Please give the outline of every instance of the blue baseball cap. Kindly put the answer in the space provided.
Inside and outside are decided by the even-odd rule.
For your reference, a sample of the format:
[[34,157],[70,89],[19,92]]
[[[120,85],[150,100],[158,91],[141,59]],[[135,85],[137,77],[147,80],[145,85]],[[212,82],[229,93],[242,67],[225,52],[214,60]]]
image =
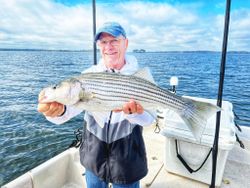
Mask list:
[[115,37],[117,37],[121,35],[125,37],[126,39],[126,33],[122,26],[119,23],[115,22],[105,22],[103,26],[99,28],[95,36],[95,43],[98,40],[102,32],[103,33],[107,33]]

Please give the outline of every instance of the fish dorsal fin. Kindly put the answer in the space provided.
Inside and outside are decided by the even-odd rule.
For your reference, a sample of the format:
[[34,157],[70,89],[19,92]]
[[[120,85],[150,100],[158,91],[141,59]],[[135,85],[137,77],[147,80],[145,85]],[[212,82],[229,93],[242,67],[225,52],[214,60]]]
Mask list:
[[156,84],[152,75],[149,68],[147,67],[145,67],[141,69],[132,75],[134,76],[142,78],[154,84]]

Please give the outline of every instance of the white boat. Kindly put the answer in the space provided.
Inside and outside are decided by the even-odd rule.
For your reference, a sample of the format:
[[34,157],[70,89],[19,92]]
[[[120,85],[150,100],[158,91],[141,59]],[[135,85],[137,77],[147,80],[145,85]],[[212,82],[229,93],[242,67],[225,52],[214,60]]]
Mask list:
[[[159,124],[162,129],[162,135],[156,135],[153,130],[156,128],[152,126],[144,129],[144,137],[146,144],[149,171],[147,176],[141,180],[141,187],[164,188],[208,188],[211,176],[212,178],[212,156],[207,154],[213,143],[214,133],[215,127],[211,128],[210,126],[215,126],[215,117],[211,117],[210,124],[207,124],[207,129],[204,133],[202,138],[198,141],[192,138],[192,133],[186,129],[186,128],[176,115],[169,111],[163,111],[163,119],[159,120]],[[210,183],[212,188],[214,183],[217,187],[226,188],[245,188],[250,187],[250,181],[248,177],[250,173],[250,127],[240,126],[242,132],[237,131],[233,123],[232,107],[229,102],[226,110],[222,111],[220,135],[219,140],[219,148],[217,161],[216,182]],[[80,164],[78,149],[73,148],[68,150],[42,164],[2,187],[3,188],[81,188],[86,187],[84,175],[84,169]],[[230,1],[228,0],[226,10],[222,58],[220,77],[220,86],[223,85],[225,64],[226,51],[230,10]],[[242,149],[236,141],[236,133],[244,144],[245,149]],[[190,173],[190,167],[194,167],[198,171]],[[217,93],[222,99],[222,89]],[[96,59],[96,50],[94,47],[94,59]],[[202,162],[198,159],[204,156],[205,158]],[[197,165],[197,158],[200,163]],[[95,8],[92,13],[95,14]]]
[[[154,132],[155,126],[144,128],[144,137],[146,145],[149,170],[149,172],[147,176],[141,180],[141,187],[164,188],[202,188],[208,187],[210,179],[212,173],[210,167],[212,164],[211,154],[209,157],[201,171],[189,175],[188,172],[182,164],[175,159],[169,163],[166,154],[170,150],[172,142],[168,142],[172,135],[165,135],[164,130],[169,129],[166,124],[172,121],[178,121],[171,111],[166,111],[164,115],[164,119],[159,119],[158,126],[160,126],[162,134],[158,134]],[[84,169],[80,163],[78,149],[72,148],[65,151],[26,173],[2,187],[3,188],[81,188],[86,187],[84,173]],[[231,147],[227,148],[226,155],[220,159],[220,152],[219,152],[217,164],[217,171],[219,181],[215,184],[222,188],[243,188],[250,187],[250,181],[247,177],[250,173],[250,127],[241,126],[242,132],[236,131],[229,134],[229,140],[227,134],[227,142]],[[185,139],[182,133],[178,139],[181,140],[186,144],[193,144],[196,146],[191,146],[189,145],[191,153],[194,151],[195,155],[203,155],[202,152],[207,153],[207,151],[196,150],[198,149],[195,147],[205,146],[202,142],[198,143],[194,140]],[[242,149],[236,141],[235,143],[235,132],[245,145],[245,149]],[[170,157],[176,158],[175,151],[171,151]],[[232,125],[228,125],[231,126],[230,130],[238,130]],[[222,119],[221,124],[229,123]],[[224,135],[222,127],[220,132],[222,136]],[[184,154],[183,158],[189,158]]]

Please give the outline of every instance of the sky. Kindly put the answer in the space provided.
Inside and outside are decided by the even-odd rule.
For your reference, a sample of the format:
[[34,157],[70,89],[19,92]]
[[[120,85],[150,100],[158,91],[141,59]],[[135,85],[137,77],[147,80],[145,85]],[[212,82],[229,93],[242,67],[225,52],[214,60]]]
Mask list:
[[[129,40],[129,51],[136,49],[144,49],[147,51],[195,51],[199,50],[221,51],[223,34],[225,9],[226,0],[143,0],[96,0],[96,20],[97,28],[101,26],[104,22],[111,21],[119,22],[125,29]],[[0,48],[35,49],[66,50],[88,50],[93,48],[92,0],[0,0]],[[233,51],[250,51],[250,0],[231,0],[231,11],[229,35],[228,50]]]

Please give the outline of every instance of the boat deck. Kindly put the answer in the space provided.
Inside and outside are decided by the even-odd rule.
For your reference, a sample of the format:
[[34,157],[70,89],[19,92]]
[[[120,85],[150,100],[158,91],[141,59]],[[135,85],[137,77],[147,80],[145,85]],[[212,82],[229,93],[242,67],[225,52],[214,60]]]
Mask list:
[[[81,188],[86,187],[85,177],[82,174],[84,170],[80,163],[78,148],[71,148],[49,160],[2,187],[5,188],[46,188],[50,187],[57,188]],[[155,126],[153,124],[152,126],[144,128],[144,138],[147,151],[148,165],[149,171],[147,176],[141,180],[141,188],[148,188],[146,187],[155,188],[207,188],[209,185],[181,176],[167,172],[166,167],[163,162],[164,162],[165,138],[163,135],[154,133]],[[249,175],[250,173],[250,127],[241,127],[243,131],[239,136],[245,145],[245,149],[240,148],[238,143],[236,143],[233,149],[229,152],[225,167],[221,185],[220,188],[246,188],[250,187]]]
[[[146,146],[148,158],[149,172],[147,176],[141,181],[141,187],[144,188],[150,187],[151,188],[205,188],[209,187],[209,185],[174,174],[167,172],[163,164],[164,158],[165,137],[160,134],[154,133],[155,126],[151,126],[144,129],[144,138]],[[242,139],[245,146],[245,149],[240,148],[238,143],[236,143],[234,148],[229,152],[228,159],[225,166],[225,170],[223,175],[223,179],[220,188],[243,188],[250,187],[250,183],[249,179],[250,175],[250,142],[249,138],[243,136],[245,135],[239,135]]]

